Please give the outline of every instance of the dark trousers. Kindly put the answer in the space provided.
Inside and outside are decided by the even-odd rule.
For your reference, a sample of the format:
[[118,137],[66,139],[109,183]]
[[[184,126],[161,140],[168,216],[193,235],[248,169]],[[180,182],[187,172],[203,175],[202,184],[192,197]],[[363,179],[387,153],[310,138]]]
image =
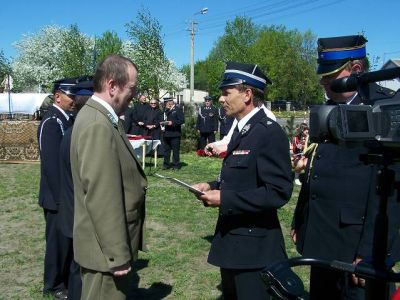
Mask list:
[[170,167],[171,165],[170,161],[171,155],[171,149],[172,151],[172,167],[176,167],[178,168],[180,164],[180,143],[181,137],[165,137],[164,135],[163,139],[164,145],[164,164],[163,162],[164,167]]
[[56,211],[44,209],[44,213],[46,224],[45,236],[46,240],[46,246],[44,264],[44,284],[43,293],[45,294],[67,288],[69,273],[69,264],[67,263],[68,257],[68,240],[61,232],[57,223],[57,219],[58,215]]
[[199,142],[198,149],[204,149],[207,144],[210,143],[215,142],[215,133],[213,132],[200,132]]
[[310,300],[317,300],[321,299],[328,300],[365,300],[365,289],[359,286],[355,286],[352,282],[351,278],[351,274],[328,269],[321,268],[312,266],[311,268],[310,283]]
[[260,273],[261,269],[242,270],[232,269],[226,269],[220,268],[221,278],[221,282],[223,297],[224,300],[228,300],[241,299],[246,300],[250,299],[254,300],[261,299],[259,300],[272,299],[268,293],[265,285],[261,278]]
[[80,300],[81,298],[82,283],[81,278],[81,273],[79,264],[76,263],[73,258],[74,257],[73,250],[73,239],[68,237],[65,237],[68,239],[69,245],[68,257],[67,262],[69,265],[68,291],[68,299],[71,300]]

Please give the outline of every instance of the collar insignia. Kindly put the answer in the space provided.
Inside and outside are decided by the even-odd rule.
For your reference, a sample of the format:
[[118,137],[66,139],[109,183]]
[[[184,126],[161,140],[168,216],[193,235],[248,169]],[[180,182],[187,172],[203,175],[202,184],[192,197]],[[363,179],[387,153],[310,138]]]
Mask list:
[[251,124],[247,124],[242,128],[241,133],[242,135],[246,134],[249,130],[251,126]]

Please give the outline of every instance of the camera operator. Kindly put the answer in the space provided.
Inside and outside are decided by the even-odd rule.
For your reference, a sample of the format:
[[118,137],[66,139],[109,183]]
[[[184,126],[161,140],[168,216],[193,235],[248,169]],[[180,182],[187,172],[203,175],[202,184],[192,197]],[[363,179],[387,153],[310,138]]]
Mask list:
[[[374,226],[366,226],[368,218],[373,224],[374,214],[367,214],[369,201],[378,201],[375,189],[376,168],[370,165],[364,165],[359,159],[360,153],[366,153],[367,149],[361,146],[348,148],[327,141],[317,145],[307,163],[305,180],[300,193],[294,216],[291,235],[299,253],[306,257],[357,263],[363,258],[371,254]],[[363,101],[357,92],[335,93],[330,88],[330,84],[333,80],[354,74],[368,71],[368,61],[366,57],[366,39],[361,35],[347,36],[318,39],[318,65],[317,74],[321,75],[320,83],[325,90],[329,105],[344,104],[373,104],[373,99],[393,96],[393,91],[385,89],[374,83],[369,85],[369,95],[371,100]],[[311,267],[310,282],[310,299],[365,299],[364,280],[347,273],[315,267]]]

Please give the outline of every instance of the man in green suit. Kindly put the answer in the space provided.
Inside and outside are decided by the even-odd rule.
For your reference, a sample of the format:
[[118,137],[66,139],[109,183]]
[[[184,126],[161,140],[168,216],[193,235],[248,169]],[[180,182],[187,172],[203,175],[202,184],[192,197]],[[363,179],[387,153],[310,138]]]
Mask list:
[[134,63],[128,59],[117,55],[110,55],[98,66],[93,80],[94,94],[77,116],[72,133],[71,154],[71,165],[75,197],[74,228],[73,232],[75,260],[82,268],[82,299],[126,299],[132,277],[131,267],[142,244],[142,233],[145,214],[144,206],[147,181],[144,173],[125,134],[124,129],[119,117],[126,109],[136,90],[138,70]]

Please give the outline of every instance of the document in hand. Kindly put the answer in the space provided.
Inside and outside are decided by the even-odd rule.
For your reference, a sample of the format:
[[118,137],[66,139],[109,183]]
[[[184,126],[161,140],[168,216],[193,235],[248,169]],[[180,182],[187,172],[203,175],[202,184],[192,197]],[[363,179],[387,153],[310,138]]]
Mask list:
[[201,191],[192,187],[191,185],[180,180],[175,178],[161,175],[162,174],[155,173],[154,175],[161,178],[168,180],[171,182],[183,187],[188,188],[190,192],[194,193],[197,196],[203,195],[205,194]]

